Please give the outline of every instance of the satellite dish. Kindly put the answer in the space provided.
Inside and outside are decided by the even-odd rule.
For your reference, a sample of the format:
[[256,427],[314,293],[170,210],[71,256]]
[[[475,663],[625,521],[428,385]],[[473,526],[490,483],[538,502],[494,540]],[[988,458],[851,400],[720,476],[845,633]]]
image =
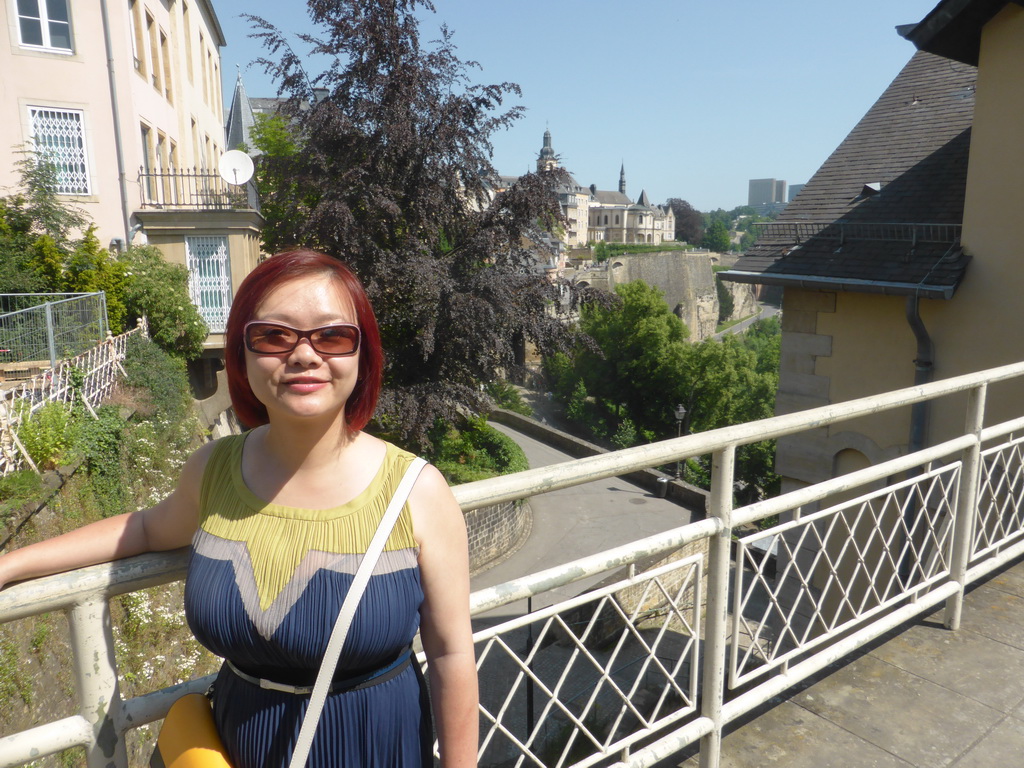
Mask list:
[[239,150],[231,150],[226,152],[221,156],[218,166],[220,176],[230,184],[241,186],[250,180],[254,171],[253,161],[247,154]]

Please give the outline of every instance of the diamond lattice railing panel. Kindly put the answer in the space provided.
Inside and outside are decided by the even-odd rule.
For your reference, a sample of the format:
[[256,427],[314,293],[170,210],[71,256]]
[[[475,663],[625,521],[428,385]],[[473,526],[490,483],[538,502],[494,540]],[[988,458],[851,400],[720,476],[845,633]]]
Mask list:
[[735,573],[730,685],[736,687],[836,638],[852,626],[930,586],[948,573],[952,526],[961,468],[957,462],[739,539]]
[[977,521],[972,542],[972,562],[986,556],[998,547],[1019,540],[1024,534],[1024,438],[1011,437],[1007,442],[988,449],[982,453],[983,461],[979,484]]
[[697,665],[702,597],[700,555],[679,561],[477,633],[478,675],[481,682],[482,736],[480,754],[481,765],[589,766],[694,713],[696,705]]

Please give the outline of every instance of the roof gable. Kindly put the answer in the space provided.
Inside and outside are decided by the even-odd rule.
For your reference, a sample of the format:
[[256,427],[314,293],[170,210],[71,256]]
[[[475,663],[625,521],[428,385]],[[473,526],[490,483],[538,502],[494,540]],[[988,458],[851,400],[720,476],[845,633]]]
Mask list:
[[978,65],[982,27],[1009,3],[1024,6],[1024,0],[942,0],[920,23],[896,28],[900,34],[915,44],[918,49],[974,66]]
[[968,259],[959,248],[959,228],[962,221],[974,96],[975,68],[919,51],[774,223],[766,226],[757,242],[735,265],[736,274],[721,273],[728,280],[773,284],[809,284],[841,290],[877,291],[949,298],[957,286]]

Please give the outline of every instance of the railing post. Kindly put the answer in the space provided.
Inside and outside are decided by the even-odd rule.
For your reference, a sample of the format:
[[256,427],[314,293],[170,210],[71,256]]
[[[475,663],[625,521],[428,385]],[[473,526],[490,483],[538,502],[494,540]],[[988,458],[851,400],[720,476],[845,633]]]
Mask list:
[[96,596],[68,610],[71,642],[80,698],[80,715],[92,726],[93,744],[86,746],[88,768],[129,768],[121,723],[121,701],[119,689],[108,600],[102,596]]
[[56,349],[55,342],[55,331],[52,312],[52,302],[46,302],[44,306],[45,308],[45,316],[47,333],[48,349],[51,368],[55,369],[57,365]]
[[731,559],[732,513],[732,497],[735,461],[735,446],[727,446],[712,454],[712,473],[710,507],[710,515],[722,523],[718,533],[709,541],[707,593],[701,712],[714,723],[714,730],[701,739],[699,768],[717,768],[720,764],[721,741],[723,724],[721,720],[724,697],[727,649],[729,580]]
[[956,515],[951,548],[950,577],[960,586],[958,592],[946,601],[944,625],[951,630],[959,630],[973,535],[978,514],[978,492],[981,470],[981,432],[983,427],[987,388],[987,384],[983,384],[969,391],[966,421],[964,433],[973,435],[976,440],[963,452],[960,482],[957,497]]

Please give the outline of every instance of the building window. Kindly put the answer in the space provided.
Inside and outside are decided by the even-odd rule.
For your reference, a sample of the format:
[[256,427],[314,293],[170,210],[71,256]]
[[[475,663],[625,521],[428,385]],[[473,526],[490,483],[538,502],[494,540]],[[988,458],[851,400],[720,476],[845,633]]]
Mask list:
[[145,76],[145,66],[143,56],[144,45],[143,43],[142,24],[140,6],[138,0],[129,0],[129,11],[131,16],[132,32],[131,38],[134,67],[136,71]]
[[182,17],[183,33],[185,44],[185,54],[188,80],[190,84],[194,84],[193,58],[191,32],[192,32],[190,17],[189,7],[187,3],[182,3]]
[[189,284],[190,296],[212,333],[224,333],[231,302],[230,267],[227,236],[190,236],[185,238],[187,267],[189,275]]
[[57,175],[57,193],[71,195],[91,195],[83,112],[79,110],[58,109],[43,107],[28,107],[33,145],[40,158],[54,165]]
[[159,35],[160,41],[160,51],[163,69],[163,94],[168,101],[173,103],[171,72],[172,61],[171,62],[167,36],[161,31]]
[[68,52],[72,52],[71,31],[67,0],[17,0],[20,39],[21,45],[39,47]]
[[156,23],[150,14],[146,12],[146,25],[148,44],[149,73],[152,84],[157,91],[162,93],[162,73],[159,58],[159,53],[157,31]]

